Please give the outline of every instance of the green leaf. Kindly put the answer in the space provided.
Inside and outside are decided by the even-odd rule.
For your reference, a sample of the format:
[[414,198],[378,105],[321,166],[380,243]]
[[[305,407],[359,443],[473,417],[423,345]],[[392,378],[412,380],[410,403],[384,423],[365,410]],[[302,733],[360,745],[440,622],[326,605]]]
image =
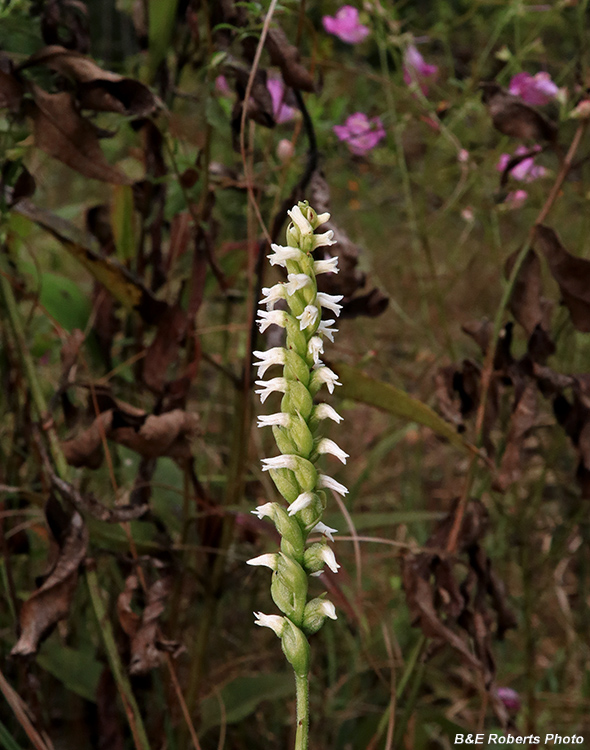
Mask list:
[[94,657],[92,653],[77,650],[48,640],[43,646],[41,651],[36,657],[39,665],[61,682],[71,691],[89,701],[95,702],[98,682],[104,667]]
[[171,45],[170,44],[175,22],[178,0],[149,0],[148,11],[149,64],[149,70],[150,80],[153,80],[155,74]]
[[136,246],[134,205],[132,187],[128,185],[115,185],[113,188],[113,197],[112,204],[111,221],[117,257],[122,261],[132,259],[135,255]]
[[337,373],[343,385],[338,389],[338,393],[342,398],[346,398],[373,406],[389,412],[401,418],[424,425],[454,445],[474,454],[479,454],[477,448],[462,438],[451,425],[446,422],[427,405],[398,388],[390,384],[372,378],[352,366],[342,363],[330,363],[330,367]]
[[22,750],[21,746],[17,744],[13,737],[3,723],[0,720],[0,747],[4,750]]
[[223,722],[230,724],[237,723],[254,712],[259,704],[265,700],[279,700],[291,695],[294,691],[294,682],[292,674],[288,673],[281,674],[270,674],[251,677],[239,677],[229,683],[222,689],[220,694],[214,695],[204,700],[201,706],[201,714],[202,718],[201,729],[203,734],[207,731],[219,725]]

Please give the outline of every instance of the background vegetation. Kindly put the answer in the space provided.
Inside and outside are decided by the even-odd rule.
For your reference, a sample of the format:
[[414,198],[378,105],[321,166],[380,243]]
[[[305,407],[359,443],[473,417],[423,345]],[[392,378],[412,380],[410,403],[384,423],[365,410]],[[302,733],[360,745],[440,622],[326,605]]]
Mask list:
[[[317,578],[317,592],[328,590],[339,615],[312,640],[312,748],[451,748],[456,732],[579,733],[590,732],[589,629],[590,367],[589,103],[588,2],[572,0],[545,4],[465,0],[365,2],[348,32],[324,19],[341,11],[339,2],[138,1],[4,0],[0,14],[1,253],[0,258],[0,575],[0,746],[7,748],[279,748],[293,744],[294,685],[273,633],[254,627],[251,611],[271,611],[267,576],[243,562],[276,546],[270,527],[249,512],[276,495],[258,460],[272,451],[272,439],[255,428],[252,351],[276,344],[278,332],[260,338],[253,324],[261,287],[281,278],[265,266],[269,240],[282,242],[286,209],[302,198],[331,213],[342,271],[325,289],[343,295],[345,307],[330,363],[345,384],[329,399],[345,418],[337,441],[352,457],[335,475],[351,492],[327,511],[342,569]],[[355,112],[365,114],[370,127],[361,140],[341,129]]]

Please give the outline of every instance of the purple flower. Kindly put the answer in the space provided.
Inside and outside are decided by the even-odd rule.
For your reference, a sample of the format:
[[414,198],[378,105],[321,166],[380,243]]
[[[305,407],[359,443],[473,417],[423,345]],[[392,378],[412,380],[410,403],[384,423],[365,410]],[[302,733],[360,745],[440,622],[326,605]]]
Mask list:
[[217,92],[222,95],[231,95],[231,90],[226,78],[224,75],[218,75],[215,80],[215,87]]
[[[512,209],[517,209],[523,206],[526,201],[528,197],[527,191],[520,189],[508,194],[504,203],[507,208]],[[501,691],[505,690],[511,693],[515,692],[507,688],[500,688],[498,691],[499,696]]]
[[281,80],[274,78],[267,79],[267,88],[272,98],[273,110],[273,114],[275,121],[279,124],[287,122],[294,119],[297,110],[294,108],[285,104],[284,102],[286,94],[285,88]]
[[[531,156],[524,159],[513,168],[510,173],[516,180],[527,182],[531,182],[544,176],[546,172],[545,168],[534,163],[534,157]],[[502,154],[496,167],[498,171],[503,172],[506,168],[513,156],[509,154]],[[528,153],[532,150],[523,145],[517,148],[514,155],[517,156]],[[541,148],[538,146],[533,149],[537,151]]]
[[376,117],[369,119],[365,113],[358,112],[349,116],[343,125],[334,126],[333,129],[339,140],[345,142],[351,152],[354,154],[362,156],[374,148],[381,139],[385,137],[385,131],[380,118]]
[[509,712],[514,713],[518,712],[521,706],[521,702],[519,694],[513,689],[506,687],[499,687],[497,690],[497,695]]
[[336,36],[342,41],[351,44],[355,44],[363,41],[370,32],[368,27],[359,23],[359,11],[354,7],[349,5],[345,5],[333,16],[323,16],[322,21],[324,28],[327,32]]
[[409,45],[404,53],[403,68],[403,77],[404,81],[408,86],[415,82],[419,84],[421,91],[425,96],[428,92],[428,83],[429,79],[435,80],[438,74],[438,67],[435,65],[427,64],[424,60],[422,56],[414,45]]
[[511,79],[509,87],[509,92],[514,95],[519,97],[528,104],[537,106],[541,106],[546,104],[556,97],[559,92],[558,86],[551,80],[551,76],[546,72],[540,72],[533,76],[525,72],[516,75]]

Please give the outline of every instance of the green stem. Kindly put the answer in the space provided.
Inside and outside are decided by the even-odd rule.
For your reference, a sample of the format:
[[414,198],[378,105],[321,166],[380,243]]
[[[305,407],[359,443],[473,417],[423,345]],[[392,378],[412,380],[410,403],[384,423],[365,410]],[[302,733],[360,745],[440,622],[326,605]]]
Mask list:
[[296,688],[296,697],[297,725],[295,746],[295,750],[308,750],[309,720],[309,675],[301,676],[295,674]]
[[138,750],[151,750],[139,708],[132,690],[130,682],[122,663],[118,652],[112,627],[101,594],[95,570],[86,569],[86,579],[92,603],[102,636],[110,667],[118,687],[135,745]]

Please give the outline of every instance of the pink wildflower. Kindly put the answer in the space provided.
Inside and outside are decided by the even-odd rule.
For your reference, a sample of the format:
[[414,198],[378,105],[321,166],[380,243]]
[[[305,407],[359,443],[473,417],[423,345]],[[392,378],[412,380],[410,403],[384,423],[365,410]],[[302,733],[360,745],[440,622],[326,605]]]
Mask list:
[[274,78],[267,79],[267,88],[271,96],[273,105],[273,113],[275,121],[279,124],[287,122],[294,119],[296,113],[296,109],[284,103],[285,95],[285,88],[281,80]]
[[504,203],[507,208],[512,209],[517,209],[523,206],[526,201],[528,197],[528,193],[525,190],[519,189],[508,194]]
[[424,60],[422,56],[414,45],[409,45],[404,53],[403,76],[404,81],[409,87],[413,82],[417,83],[425,96],[428,92],[428,83],[429,79],[435,80],[438,74],[438,67],[435,65],[427,64]]
[[222,95],[227,95],[231,94],[231,90],[226,78],[224,75],[218,75],[215,80],[215,87],[217,92]]
[[519,711],[521,704],[520,695],[514,690],[507,687],[499,687],[497,690],[497,695],[509,712],[514,713]]
[[374,148],[381,139],[385,137],[385,131],[380,118],[376,117],[369,119],[365,113],[358,112],[349,116],[343,125],[334,126],[333,129],[339,140],[345,142],[352,153],[358,155],[363,155]]
[[359,22],[359,11],[354,7],[349,5],[345,5],[333,16],[323,16],[322,21],[324,28],[327,32],[336,36],[342,41],[350,44],[354,44],[362,42],[370,32],[369,28]]
[[551,80],[551,76],[546,72],[540,72],[533,76],[525,72],[521,72],[513,77],[510,82],[509,88],[509,92],[514,95],[519,97],[528,104],[536,106],[541,106],[546,104],[556,97],[559,92],[558,86]]
[[[512,169],[510,173],[513,178],[517,180],[529,183],[544,176],[546,172],[545,167],[534,164],[534,157],[531,156],[524,159]],[[506,168],[508,164],[513,157],[509,154],[503,154],[501,155],[497,165],[497,170],[503,172]],[[530,152],[530,149],[521,144],[515,151],[515,157]],[[535,150],[540,150],[540,147],[535,147]]]

